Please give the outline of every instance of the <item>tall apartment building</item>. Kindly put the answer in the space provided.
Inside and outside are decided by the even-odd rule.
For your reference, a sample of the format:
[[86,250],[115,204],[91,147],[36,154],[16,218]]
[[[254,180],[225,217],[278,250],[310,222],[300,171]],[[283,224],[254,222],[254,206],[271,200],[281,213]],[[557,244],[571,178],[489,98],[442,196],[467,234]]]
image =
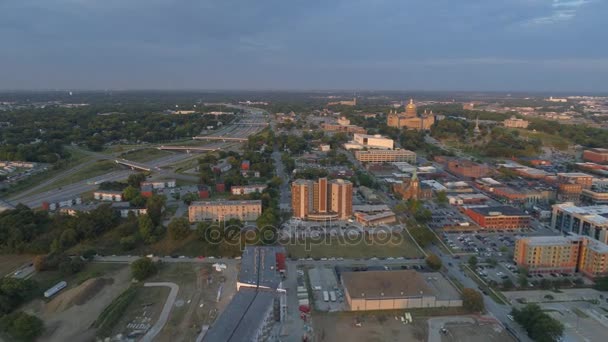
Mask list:
[[411,151],[402,149],[397,150],[375,150],[359,151],[355,151],[355,158],[361,162],[377,163],[392,162],[403,162],[416,163],[416,153]]
[[589,237],[604,243],[608,243],[608,205],[582,206],[580,207],[571,202],[564,203],[553,205],[552,221],[551,224],[552,228],[565,233],[572,233]]
[[608,246],[602,243],[583,236],[575,235],[569,236],[543,236],[519,238],[516,242],[514,254],[514,260],[516,264],[525,268],[532,274],[541,273],[569,273],[580,272],[586,276],[592,278],[600,276],[604,276],[608,274]]
[[244,201],[203,201],[193,202],[189,207],[189,222],[197,222],[210,220],[215,221],[224,221],[235,218],[244,221],[254,221],[261,215],[262,207],[262,202],[259,200],[248,200]]
[[348,219],[352,214],[352,200],[353,190],[351,181],[339,179],[329,181],[325,178],[320,178],[316,182],[309,180],[298,179],[292,183],[292,200],[293,216],[301,219],[317,221],[324,221],[334,219],[341,220]]
[[583,153],[583,160],[588,161],[596,163],[608,163],[608,149],[604,148],[594,148],[586,150]]

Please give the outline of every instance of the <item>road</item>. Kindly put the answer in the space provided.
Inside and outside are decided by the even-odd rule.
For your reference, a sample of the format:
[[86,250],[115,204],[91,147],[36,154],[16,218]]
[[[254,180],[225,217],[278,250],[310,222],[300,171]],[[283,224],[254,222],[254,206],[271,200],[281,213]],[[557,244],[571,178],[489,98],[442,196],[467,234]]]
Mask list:
[[281,159],[281,154],[278,149],[278,146],[275,146],[272,155],[274,162],[276,170],[276,175],[283,181],[280,187],[280,194],[279,205],[281,210],[290,211],[291,209],[291,198],[289,181],[290,179],[289,175],[286,174],[285,169],[283,163]]
[[[14,204],[22,203],[32,208],[40,207],[43,202],[54,202],[74,198],[86,192],[96,189],[98,184],[102,182],[123,180],[136,171],[128,170],[115,171],[105,175],[88,179],[42,193],[36,193],[41,189],[45,188],[62,179],[74,174],[99,160],[117,160],[123,152],[109,153],[94,152],[76,147],[72,147],[89,156],[88,160],[22,192],[13,196],[8,200]],[[200,179],[196,176],[180,174],[166,168],[171,165],[192,158],[198,158],[197,154],[175,153],[148,162],[138,163],[147,167],[155,174],[154,178],[160,177],[165,178],[171,178],[196,183]],[[260,125],[241,125],[237,123],[229,125],[212,133],[211,136],[240,137],[247,137],[262,130],[266,126]],[[254,108],[246,108],[250,115],[243,117],[254,123],[261,122],[265,119],[261,110]],[[216,141],[197,146],[204,146],[220,150],[236,145],[232,141],[224,142]],[[135,148],[130,151],[157,147],[161,144],[147,144],[139,148]]]
[[[514,323],[507,318],[513,308],[509,305],[505,305],[497,304],[490,296],[483,294],[486,310],[504,326],[508,326],[513,333],[523,342],[533,342],[519,325]],[[440,249],[435,246],[431,246],[431,251],[439,256],[447,269],[447,274],[453,277],[466,288],[478,289],[477,283],[466,275],[459,267],[460,260],[453,259],[452,257],[443,253]]]
[[147,342],[152,342],[165,325],[169,317],[169,315],[173,307],[179,288],[177,284],[169,282],[156,282],[154,283],[145,283],[144,287],[170,287],[170,292],[165,303],[158,320],[144,336],[143,335],[142,341]]

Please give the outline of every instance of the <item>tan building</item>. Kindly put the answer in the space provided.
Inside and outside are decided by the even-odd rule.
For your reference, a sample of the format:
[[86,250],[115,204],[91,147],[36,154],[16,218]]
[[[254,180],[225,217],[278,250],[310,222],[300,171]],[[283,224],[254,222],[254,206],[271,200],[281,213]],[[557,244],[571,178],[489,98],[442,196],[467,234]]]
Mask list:
[[608,245],[583,236],[575,235],[569,236],[545,236],[521,238],[516,241],[514,256],[514,260],[516,264],[525,268],[532,274],[541,273],[570,273],[579,272],[590,278],[608,275]]
[[530,274],[541,273],[550,273],[554,272],[561,273],[573,273],[576,271],[580,246],[580,239],[576,238],[560,236],[542,236],[540,237],[533,237],[521,238],[516,241],[514,252],[514,260],[517,265],[526,268]]
[[[351,182],[346,180],[341,179],[337,179],[330,182],[331,194],[330,193],[331,205],[331,211],[338,213],[338,219],[345,220],[352,216],[352,207],[353,187]],[[320,202],[323,200],[321,198]]]
[[365,163],[367,162],[372,163],[397,162],[403,162],[416,163],[416,154],[415,152],[403,149],[397,149],[395,150],[371,150],[355,151],[355,156],[358,161]]
[[366,148],[379,149],[387,149],[392,150],[394,147],[394,143],[393,139],[387,138],[380,135],[372,135],[354,133],[353,141],[344,145],[346,149],[362,149]]
[[205,201],[193,202],[189,207],[189,222],[197,222],[210,220],[215,221],[225,221],[231,219],[238,219],[242,221],[254,221],[261,215],[262,209],[262,202],[259,200],[248,200],[244,201]]
[[391,211],[385,211],[378,213],[371,213],[357,212],[354,214],[357,222],[361,223],[364,226],[368,226],[389,225],[397,222],[395,213]]
[[355,96],[353,99],[354,100],[347,100],[331,102],[328,103],[328,106],[338,105],[349,106],[355,106],[357,105],[357,101]]
[[508,128],[524,128],[524,129],[528,127],[529,123],[527,120],[520,119],[515,117],[516,116],[513,116],[509,119],[507,119],[503,121],[503,125]]
[[324,131],[331,132],[357,133],[366,134],[366,131],[367,132],[365,128],[354,125],[347,125],[333,124],[323,123],[322,125],[321,123],[321,127]]
[[298,179],[291,184],[292,193],[292,200],[293,216],[300,219],[317,221],[336,220],[345,220],[352,216],[352,205],[353,187],[350,181],[339,179],[329,181],[325,178],[321,178],[316,182],[309,180]]
[[608,276],[608,245],[595,241],[589,239],[583,238],[583,242],[581,243],[581,247],[579,259],[579,271],[589,278]]
[[585,189],[590,189],[593,184],[594,176],[585,173],[579,172],[571,172],[567,173],[557,173],[557,181],[560,183],[564,183],[579,184]]
[[426,111],[423,115],[419,117],[417,113],[417,108],[412,99],[406,107],[404,113],[399,113],[392,111],[388,114],[387,119],[387,125],[390,127],[402,128],[404,127],[409,129],[420,130],[429,130],[435,122],[435,118],[432,112],[428,113]]
[[436,308],[459,307],[463,305],[460,295],[446,279],[439,273],[426,273],[422,274],[412,270],[396,270],[394,271],[379,271],[345,272],[341,274],[341,281],[344,288],[344,295],[350,311],[392,310],[422,308]]

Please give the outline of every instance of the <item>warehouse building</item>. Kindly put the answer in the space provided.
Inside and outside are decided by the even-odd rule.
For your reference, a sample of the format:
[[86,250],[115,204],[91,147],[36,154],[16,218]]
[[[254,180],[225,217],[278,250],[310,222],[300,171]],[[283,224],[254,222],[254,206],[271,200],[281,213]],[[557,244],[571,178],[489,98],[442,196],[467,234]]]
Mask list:
[[460,294],[440,273],[421,273],[411,270],[395,270],[393,271],[379,271],[345,272],[341,274],[341,281],[344,288],[345,299],[351,311],[389,310],[423,308],[433,308],[462,307],[462,300]]

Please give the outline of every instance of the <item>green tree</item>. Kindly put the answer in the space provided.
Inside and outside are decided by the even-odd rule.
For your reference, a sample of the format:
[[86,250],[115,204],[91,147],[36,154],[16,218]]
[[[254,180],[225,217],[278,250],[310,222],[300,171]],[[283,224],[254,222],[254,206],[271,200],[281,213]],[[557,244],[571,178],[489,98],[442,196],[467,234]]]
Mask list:
[[506,279],[502,282],[502,286],[504,290],[509,290],[513,289],[514,285],[513,281],[509,278],[507,279]]
[[154,229],[154,224],[152,220],[149,215],[140,215],[138,218],[138,230],[139,234],[144,241],[148,241],[151,239]]
[[149,258],[144,257],[137,260],[132,263],[131,266],[132,275],[136,280],[141,281],[156,273],[157,272],[157,268],[153,261]]
[[135,187],[131,185],[130,185],[124,189],[123,192],[123,196],[126,201],[131,201],[140,195],[140,191]]
[[518,285],[521,287],[527,287],[528,285],[528,270],[522,267],[520,269],[519,267],[518,280]]
[[594,288],[600,291],[608,291],[608,277],[599,277],[601,278],[596,278],[595,281]]
[[409,229],[409,231],[412,236],[421,247],[423,248],[427,246],[433,242],[435,238],[434,234],[427,228],[425,227],[414,227]]
[[146,204],[148,215],[152,221],[155,227],[156,226],[161,224],[162,213],[165,203],[165,197],[158,195],[154,195],[149,197]]
[[15,312],[5,316],[0,319],[0,329],[14,339],[14,340],[27,342],[36,340],[37,337],[41,335],[44,329],[44,324],[39,318],[20,311],[21,312]]
[[135,188],[139,188],[142,181],[143,183],[146,179],[146,174],[142,173],[138,173],[136,174],[132,174],[128,176],[127,182],[129,186]]
[[514,320],[524,327],[529,337],[536,341],[543,342],[552,342],[559,341],[562,336],[563,336],[564,328],[563,324],[546,313],[536,304],[529,304],[521,309],[514,308],[511,313],[514,318]]
[[483,297],[480,292],[470,288],[464,288],[462,292],[463,306],[467,311],[472,312],[481,312],[484,310],[484,306]]
[[470,258],[469,256],[468,262],[469,266],[473,269],[477,268],[478,260],[476,256],[471,256]]
[[185,218],[175,218],[170,222],[168,226],[168,230],[169,234],[173,240],[181,240],[187,238],[190,233],[190,226],[189,221]]
[[425,260],[428,267],[433,270],[436,271],[442,268],[442,262],[440,258],[435,254],[429,254]]
[[443,205],[448,203],[448,199],[447,194],[445,191],[439,191],[437,194],[437,203],[441,204]]

